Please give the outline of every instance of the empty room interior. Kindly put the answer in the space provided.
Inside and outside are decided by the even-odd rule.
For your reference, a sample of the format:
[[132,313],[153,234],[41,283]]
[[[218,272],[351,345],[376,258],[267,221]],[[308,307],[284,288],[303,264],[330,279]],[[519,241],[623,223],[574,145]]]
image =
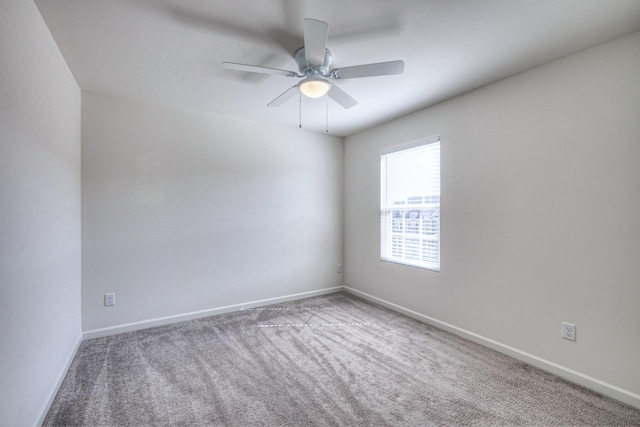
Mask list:
[[0,425],[640,425],[640,0],[460,0],[390,1],[7,0],[0,15],[0,339]]

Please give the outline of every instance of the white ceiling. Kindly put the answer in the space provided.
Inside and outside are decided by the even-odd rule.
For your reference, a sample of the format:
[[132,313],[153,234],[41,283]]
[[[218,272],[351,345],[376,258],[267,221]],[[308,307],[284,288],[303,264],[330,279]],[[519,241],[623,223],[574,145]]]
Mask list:
[[[228,71],[221,68],[221,62],[229,61],[298,71],[292,55],[303,44],[302,19],[308,17],[329,22],[328,48],[335,54],[332,68],[400,59],[405,61],[405,74],[339,81],[338,85],[358,101],[358,105],[347,111],[329,99],[329,130],[331,134],[345,136],[519,72],[640,29],[640,0],[238,0],[36,0],[37,4],[80,87],[84,90],[290,127],[299,127],[299,97],[295,97],[279,108],[267,107],[267,103],[296,83],[295,78]],[[302,128],[319,132],[325,132],[326,102],[325,97],[318,100],[302,99]]]

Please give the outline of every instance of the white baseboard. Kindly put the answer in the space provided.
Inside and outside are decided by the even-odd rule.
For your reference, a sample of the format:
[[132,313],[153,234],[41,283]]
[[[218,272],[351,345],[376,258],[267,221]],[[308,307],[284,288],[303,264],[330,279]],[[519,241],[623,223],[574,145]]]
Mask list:
[[47,402],[41,413],[36,425],[41,427],[59,390],[75,357],[83,340],[81,333],[77,338],[74,346],[67,358],[67,360],[63,368],[58,375],[58,377],[53,389]]
[[97,338],[154,327],[216,315],[226,313],[257,307],[279,303],[337,292],[346,290],[342,285],[336,287],[328,288],[266,299],[253,301],[182,314],[119,325],[105,328],[89,330],[83,332],[83,339],[85,340]]
[[438,320],[350,287],[344,286],[344,290],[355,295],[438,328],[452,333],[507,355],[541,369],[554,374],[571,382],[587,388],[606,396],[640,409],[640,395],[603,381],[547,360],[509,346],[466,330]]

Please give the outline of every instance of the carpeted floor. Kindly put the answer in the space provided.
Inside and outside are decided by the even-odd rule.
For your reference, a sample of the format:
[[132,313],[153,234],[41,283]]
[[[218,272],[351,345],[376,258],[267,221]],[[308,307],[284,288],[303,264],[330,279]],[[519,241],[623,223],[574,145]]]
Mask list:
[[257,309],[253,309],[83,342],[66,378],[44,422],[44,426],[174,426],[418,426],[441,425],[622,425],[640,425],[640,411],[608,399],[494,351],[345,293],[337,293]]

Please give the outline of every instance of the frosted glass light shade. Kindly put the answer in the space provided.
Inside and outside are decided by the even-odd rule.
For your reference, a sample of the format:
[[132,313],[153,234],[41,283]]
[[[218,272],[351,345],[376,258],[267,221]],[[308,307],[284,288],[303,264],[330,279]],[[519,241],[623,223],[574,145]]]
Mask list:
[[309,77],[300,83],[298,87],[301,93],[308,97],[313,98],[318,98],[324,95],[329,91],[330,87],[330,83],[320,78]]

